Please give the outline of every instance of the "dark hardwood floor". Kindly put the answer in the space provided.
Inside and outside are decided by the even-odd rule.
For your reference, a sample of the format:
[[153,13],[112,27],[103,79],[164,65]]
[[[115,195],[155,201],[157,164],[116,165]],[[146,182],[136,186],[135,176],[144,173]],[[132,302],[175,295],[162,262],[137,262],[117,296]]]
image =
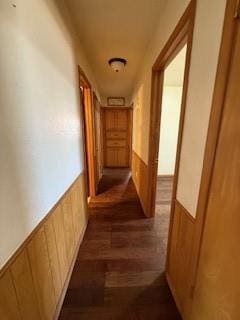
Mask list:
[[128,171],[124,170],[107,170],[100,183],[99,194],[90,204],[90,215],[89,222],[84,239],[81,246],[60,316],[59,320],[121,320],[161,320],[176,320],[180,318],[164,276],[164,271],[166,252],[166,242],[168,230],[171,188],[171,181],[158,181],[158,190],[163,197],[158,198],[157,202],[156,215],[155,219],[145,219],[135,188]]

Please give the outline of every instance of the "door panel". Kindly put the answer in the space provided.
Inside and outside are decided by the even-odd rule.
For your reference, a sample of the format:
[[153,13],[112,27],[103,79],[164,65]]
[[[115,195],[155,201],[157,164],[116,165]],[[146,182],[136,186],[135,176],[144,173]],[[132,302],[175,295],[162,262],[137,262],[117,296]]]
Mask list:
[[113,132],[106,132],[106,138],[109,139],[125,139],[127,138],[127,134],[126,130],[125,132],[112,131]]
[[105,113],[105,128],[107,131],[110,130],[115,130],[116,126],[116,112],[112,111],[108,111],[106,112]]
[[225,98],[222,121],[217,148],[207,211],[203,241],[197,281],[196,292],[194,299],[192,319],[196,320],[201,319],[207,320],[218,319],[240,319],[239,303],[240,291],[240,275],[239,271],[240,267],[240,256],[239,252],[240,234],[240,199],[239,195],[240,185],[240,112],[239,104],[240,98],[240,22],[238,22],[238,26],[233,53]]
[[106,150],[106,166],[109,167],[127,167],[128,163],[128,152],[127,154],[126,148],[122,148],[108,147]]
[[106,152],[105,165],[106,167],[117,166],[117,155],[116,148],[106,148]]
[[107,140],[107,147],[124,147],[125,149],[126,145],[126,140]]
[[120,167],[124,167],[128,166],[128,153],[126,149],[127,148],[118,148],[117,152],[118,166]]
[[125,131],[128,129],[128,112],[127,112],[124,110],[118,110],[116,113],[116,123],[115,125],[117,130],[122,131],[122,130]]

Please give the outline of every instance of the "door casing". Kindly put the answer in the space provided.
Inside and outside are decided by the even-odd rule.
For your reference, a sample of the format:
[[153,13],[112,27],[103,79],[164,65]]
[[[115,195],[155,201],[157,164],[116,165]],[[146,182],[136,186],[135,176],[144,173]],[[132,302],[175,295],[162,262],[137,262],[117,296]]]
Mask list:
[[176,199],[176,190],[177,186],[181,147],[186,103],[191,55],[193,32],[195,15],[196,1],[192,0],[176,27],[165,46],[156,60],[152,68],[151,104],[149,142],[149,155],[148,159],[149,169],[149,177],[148,188],[149,192],[148,201],[148,216],[152,218],[155,214],[156,184],[158,162],[157,164],[159,144],[161,114],[162,104],[163,85],[164,75],[164,71],[167,67],[186,44],[187,46],[185,70],[183,87],[182,100],[177,148],[173,188],[173,199]]
[[84,126],[83,134],[85,137],[85,146],[84,151],[87,155],[85,163],[87,173],[88,177],[88,194],[90,198],[96,196],[97,190],[97,183],[98,183],[96,175],[97,170],[96,155],[95,129],[94,105],[93,104],[93,93],[91,85],[86,76],[79,65],[78,67],[79,83],[83,88],[83,106],[81,106],[82,114],[83,128]]

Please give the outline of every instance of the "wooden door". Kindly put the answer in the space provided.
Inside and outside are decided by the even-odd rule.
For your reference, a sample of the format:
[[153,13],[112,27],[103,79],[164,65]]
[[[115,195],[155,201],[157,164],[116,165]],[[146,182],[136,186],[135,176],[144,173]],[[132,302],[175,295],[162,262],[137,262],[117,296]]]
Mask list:
[[86,118],[84,100],[84,87],[83,87],[80,82],[80,98],[81,102],[80,105],[81,109],[80,110],[82,129],[83,145],[84,163],[84,169],[86,173],[85,175],[85,179],[87,194],[88,198],[90,196],[89,177],[88,159],[87,156],[87,137],[86,122]]
[[240,251],[239,247],[240,239],[240,197],[239,193],[240,187],[240,21],[239,19],[232,53],[231,63],[223,107],[223,112],[216,153],[211,184],[202,246],[196,290],[194,298],[192,319],[202,319],[206,320],[219,319],[240,319],[239,299],[240,295]]
[[131,117],[131,109],[129,108],[119,109],[121,108],[103,108],[103,115],[104,137],[104,141],[103,145],[104,151],[104,167],[129,167],[130,162],[131,142],[131,128],[132,124]]
[[96,157],[96,182],[98,183],[101,178],[102,174],[102,164],[101,145],[101,134],[102,136],[101,129],[101,122],[100,105],[95,95],[94,96],[94,107],[95,125],[95,139]]
[[95,131],[95,120],[94,115],[93,96],[93,92],[90,84],[80,67],[78,67],[79,78],[79,82],[81,95],[81,108],[83,119],[82,117],[83,132],[85,140],[85,145],[86,151],[85,149],[84,155],[86,152],[86,164],[85,168],[87,172],[88,181],[86,181],[88,184],[88,196],[93,197],[96,195],[97,186],[96,169],[96,154]]

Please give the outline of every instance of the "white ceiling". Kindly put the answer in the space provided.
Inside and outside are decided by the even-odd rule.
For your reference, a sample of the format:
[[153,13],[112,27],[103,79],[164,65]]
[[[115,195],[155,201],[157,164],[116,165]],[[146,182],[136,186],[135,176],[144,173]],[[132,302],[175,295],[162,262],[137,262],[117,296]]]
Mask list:
[[[80,41],[93,70],[103,102],[107,96],[123,96],[128,98],[132,93],[133,85],[150,41],[161,14],[165,0],[73,0],[65,0],[76,27]],[[127,59],[128,63],[123,71],[116,73],[109,67],[108,60],[113,57],[121,57]]]

